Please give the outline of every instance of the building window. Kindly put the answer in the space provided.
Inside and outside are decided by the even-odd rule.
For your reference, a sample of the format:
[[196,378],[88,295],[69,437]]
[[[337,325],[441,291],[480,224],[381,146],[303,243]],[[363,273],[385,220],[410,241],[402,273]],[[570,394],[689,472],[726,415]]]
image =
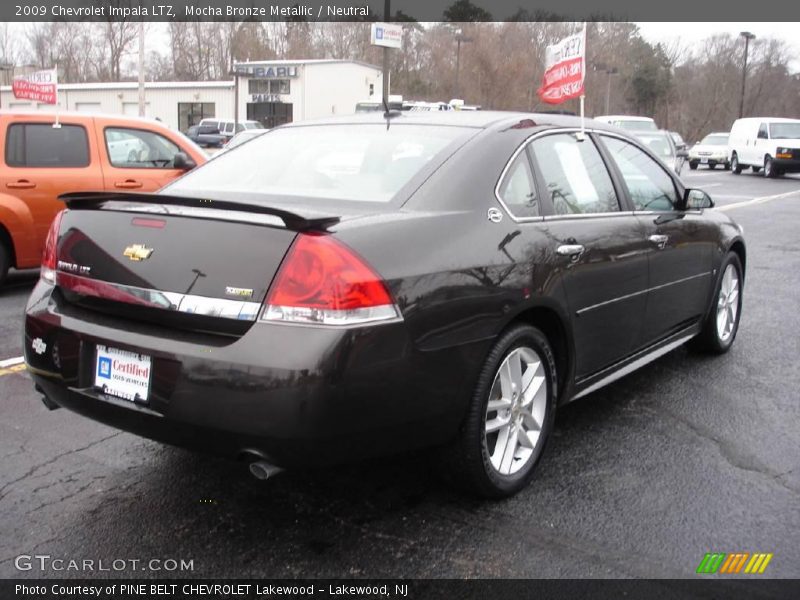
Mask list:
[[248,82],[248,92],[250,95],[257,94],[290,94],[290,79],[250,79]]
[[203,118],[215,117],[215,103],[178,103],[178,109],[179,117],[178,122],[180,131],[185,132],[192,126],[198,124]]

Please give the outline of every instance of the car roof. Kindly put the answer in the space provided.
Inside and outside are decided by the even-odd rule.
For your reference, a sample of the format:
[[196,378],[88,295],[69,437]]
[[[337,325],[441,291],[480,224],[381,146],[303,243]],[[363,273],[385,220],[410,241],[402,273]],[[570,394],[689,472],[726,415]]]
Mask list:
[[[395,111],[388,120],[389,126],[393,124],[443,126],[456,126],[472,128],[501,130],[512,127],[519,129],[540,129],[556,127],[579,128],[581,124],[580,117],[556,114],[497,111],[452,111]],[[350,115],[308,120],[287,124],[280,127],[302,127],[318,125],[373,124],[387,125],[387,119],[381,110],[367,113],[355,113]],[[620,132],[619,128],[586,118],[585,123],[586,129],[596,129]]]
[[651,122],[655,120],[649,117],[626,115],[600,115],[593,118],[596,119],[604,119],[625,120],[634,121]]
[[74,111],[58,111],[51,109],[44,109],[40,110],[30,109],[26,110],[12,109],[1,109],[0,116],[23,117],[27,118],[40,117],[47,119],[64,118],[72,119],[81,118],[89,119],[100,118],[132,123],[144,123],[161,127],[167,128],[164,123],[154,118],[115,114],[111,113]]
[[745,118],[737,119],[737,122],[754,122],[779,123],[795,123],[800,122],[800,119],[787,118],[775,117],[749,117]]

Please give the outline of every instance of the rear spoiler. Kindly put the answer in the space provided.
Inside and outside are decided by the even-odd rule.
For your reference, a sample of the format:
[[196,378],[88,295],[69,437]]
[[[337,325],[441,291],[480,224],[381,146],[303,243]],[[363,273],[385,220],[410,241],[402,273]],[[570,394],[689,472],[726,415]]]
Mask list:
[[64,202],[69,209],[92,209],[101,207],[107,203],[123,201],[140,202],[147,204],[159,204],[203,208],[210,208],[276,216],[282,220],[286,228],[293,231],[324,230],[340,222],[340,216],[307,217],[287,210],[261,205],[250,204],[233,200],[220,200],[166,195],[151,193],[109,192],[74,192],[59,195],[58,199]]

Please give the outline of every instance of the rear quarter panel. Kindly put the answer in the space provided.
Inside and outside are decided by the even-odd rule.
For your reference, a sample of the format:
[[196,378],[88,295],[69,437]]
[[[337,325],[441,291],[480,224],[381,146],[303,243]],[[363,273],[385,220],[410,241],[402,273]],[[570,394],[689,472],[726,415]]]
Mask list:
[[547,307],[560,314],[565,328],[570,327],[561,307],[566,306],[559,272],[552,267],[554,245],[539,222],[517,223],[506,215],[499,224],[487,220],[488,207],[501,208],[493,194],[499,175],[514,151],[533,131],[486,132],[477,136],[436,171],[399,212],[350,220],[334,229],[337,237],[355,249],[385,278],[403,314],[410,345],[406,352],[427,376],[424,394],[443,411],[462,415],[480,369],[497,336],[520,314],[533,307]]

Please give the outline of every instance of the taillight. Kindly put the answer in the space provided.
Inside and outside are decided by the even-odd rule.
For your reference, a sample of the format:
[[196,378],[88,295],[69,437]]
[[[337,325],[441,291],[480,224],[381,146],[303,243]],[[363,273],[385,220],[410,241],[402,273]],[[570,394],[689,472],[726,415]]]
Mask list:
[[57,254],[57,245],[60,226],[64,210],[61,210],[55,217],[51,225],[46,238],[42,260],[40,277],[48,283],[55,284],[56,280]]
[[351,325],[398,318],[400,314],[391,297],[382,278],[357,254],[342,243],[327,235],[315,234],[299,234],[283,262],[268,294],[262,319],[272,321],[330,325]]

